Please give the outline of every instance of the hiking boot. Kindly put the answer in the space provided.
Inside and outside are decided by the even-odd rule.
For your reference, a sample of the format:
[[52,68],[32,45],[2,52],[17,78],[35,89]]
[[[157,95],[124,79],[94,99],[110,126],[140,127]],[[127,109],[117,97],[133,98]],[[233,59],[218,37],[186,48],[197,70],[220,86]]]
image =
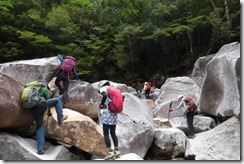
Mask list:
[[40,155],[44,155],[45,151],[43,150],[39,150],[37,153]]
[[57,123],[60,125],[61,125],[63,121],[67,119],[69,117],[67,115],[63,115],[63,118]]
[[110,160],[114,158],[114,151],[113,150],[109,150],[107,156],[103,159],[108,160]]
[[121,154],[120,153],[119,149],[115,149],[114,152],[114,157],[116,158],[120,157]]
[[59,91],[59,95],[63,95],[64,91]]

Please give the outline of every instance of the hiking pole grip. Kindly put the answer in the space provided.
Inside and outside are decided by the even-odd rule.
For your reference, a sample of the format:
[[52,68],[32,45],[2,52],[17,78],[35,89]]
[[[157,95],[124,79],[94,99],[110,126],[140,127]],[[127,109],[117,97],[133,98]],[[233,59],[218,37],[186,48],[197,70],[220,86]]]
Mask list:
[[171,111],[169,110],[173,107],[172,106],[173,101],[171,101],[169,105],[168,116],[168,121],[169,123],[170,113]]

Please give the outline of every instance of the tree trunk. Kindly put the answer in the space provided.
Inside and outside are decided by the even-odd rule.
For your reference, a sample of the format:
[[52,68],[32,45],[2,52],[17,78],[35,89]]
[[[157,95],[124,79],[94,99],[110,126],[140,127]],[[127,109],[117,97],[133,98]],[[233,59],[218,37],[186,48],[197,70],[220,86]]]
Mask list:
[[[216,6],[213,0],[211,0],[212,5],[214,9],[215,10],[216,10]],[[215,12],[217,12],[217,15],[220,19],[220,15],[218,11]]]
[[191,45],[193,45],[192,41],[193,43],[192,34],[189,30],[187,31],[189,42],[190,55],[193,57],[193,46]]
[[225,8],[226,18],[229,30],[231,27],[231,22],[229,14],[229,9],[228,5],[227,0],[224,0]]
[[133,52],[131,43],[131,39],[129,37],[129,43],[130,51],[130,55],[132,66],[132,70],[134,71],[135,70],[134,67],[135,69],[134,65]]

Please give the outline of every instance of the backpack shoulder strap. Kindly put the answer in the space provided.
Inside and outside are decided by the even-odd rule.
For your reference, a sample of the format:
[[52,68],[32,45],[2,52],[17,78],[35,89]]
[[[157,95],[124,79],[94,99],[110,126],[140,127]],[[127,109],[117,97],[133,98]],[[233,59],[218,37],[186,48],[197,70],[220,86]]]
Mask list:
[[188,98],[184,98],[185,103],[186,102],[188,102],[192,99]]
[[28,87],[33,87],[37,86],[37,87],[42,85],[43,84],[38,81],[33,81],[31,82],[30,82],[26,84],[25,83],[25,88]]

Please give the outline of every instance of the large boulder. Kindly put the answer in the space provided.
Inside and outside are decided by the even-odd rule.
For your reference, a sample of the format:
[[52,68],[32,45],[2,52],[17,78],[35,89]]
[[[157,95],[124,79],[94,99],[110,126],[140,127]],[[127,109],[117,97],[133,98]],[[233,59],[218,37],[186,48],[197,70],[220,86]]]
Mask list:
[[[167,120],[169,119],[158,118],[154,118],[154,122],[156,127],[161,128],[167,128],[172,127],[177,128],[181,130],[187,135],[189,134],[189,131],[186,117],[185,116],[183,117],[177,117]],[[199,133],[202,132],[207,131],[215,127],[216,125],[216,124],[213,118],[205,116],[199,115],[195,115],[193,120],[193,124],[195,132],[195,133]]]
[[127,85],[125,84],[115,82],[107,80],[103,80],[93,83],[92,84],[92,85],[95,89],[96,90],[98,91],[101,86],[102,85],[106,82],[108,81],[112,87],[114,87],[118,89],[122,92],[129,92],[129,89]]
[[0,72],[1,72],[24,84],[36,80],[42,80],[51,81],[53,77],[54,77],[58,70],[60,63],[57,57],[48,57],[50,58],[46,58],[27,60],[23,60],[11,62],[0,64]]
[[196,135],[195,139],[190,139],[187,141],[186,148],[185,157],[190,159],[194,158],[196,160],[240,160],[241,158],[240,149],[241,151],[241,141],[240,124],[240,120],[234,116],[221,124],[220,124],[214,128],[208,131],[196,134]]
[[52,117],[48,117],[46,113],[44,119],[46,130],[46,137],[51,138],[73,146],[90,154],[92,154],[104,157],[105,156],[107,151],[106,146],[104,140],[103,133],[101,127],[96,124],[91,118],[84,115],[76,111],[64,108],[63,113],[64,115],[68,115],[68,119],[64,121],[61,125],[58,125],[57,120],[57,116],[56,112],[54,108],[51,109]]
[[16,160],[20,161],[25,160],[79,160],[79,157],[73,154],[67,150],[64,146],[60,145],[53,145],[49,142],[47,140],[46,145],[46,150],[44,155],[38,155],[37,153],[36,146],[36,142],[34,139],[28,138],[23,138],[17,135],[13,134],[9,134],[4,132],[0,132],[0,156],[1,160],[11,161]]
[[200,99],[199,104],[200,110],[209,114],[221,117],[229,117],[234,115],[239,116],[240,114],[240,86],[241,74],[240,43],[234,42],[235,43],[228,44],[222,47],[212,60],[207,64],[207,73],[204,81],[202,86]]
[[0,74],[0,94],[1,92],[0,101],[0,128],[11,128],[22,127],[32,123],[34,120],[30,112],[30,111],[22,109],[21,100],[21,94],[24,87],[22,84],[16,81],[10,77],[1,73]]
[[194,67],[192,72],[190,76],[188,77],[191,77],[199,86],[200,87],[201,87],[205,78],[207,71],[206,72],[207,66],[207,65],[213,58],[216,54],[212,54],[210,55],[198,58],[194,65]]
[[143,160],[141,157],[134,153],[129,153],[124,155],[123,156],[122,154],[120,158],[114,160],[125,160],[129,161],[134,160]]
[[154,118],[158,117],[161,118],[170,118],[179,117],[183,115],[183,110],[177,110],[173,112],[169,113],[169,106],[171,101],[173,101],[172,106],[173,108],[177,106],[179,103],[177,100],[179,94],[180,94],[184,95],[193,99],[196,104],[198,103],[199,96],[200,92],[200,89],[196,82],[190,78],[185,76],[186,77],[179,77],[171,78],[167,79],[165,83],[163,84],[161,88],[161,92],[159,96],[155,102],[156,106],[154,110],[152,111],[153,113]]
[[68,91],[68,98],[66,104],[64,104],[64,107],[77,111],[93,119],[97,119],[98,117],[99,110],[98,107],[100,102],[102,98],[102,96],[95,90],[91,84],[84,81],[76,80],[72,80],[70,83]]
[[[214,128],[216,125],[216,124],[213,118],[205,116],[199,115],[195,115],[194,117],[193,124],[195,133],[199,133],[202,132],[207,131]],[[170,120],[173,127],[180,129],[187,135],[189,134],[189,131],[186,117],[176,117]]]
[[[134,153],[130,153],[126,154],[120,155],[122,156],[113,160],[116,160],[131,161],[134,160],[143,160],[141,157]],[[105,160],[103,159],[93,159],[96,160]]]
[[187,139],[185,134],[180,130],[176,128],[161,129],[161,128],[156,130],[154,140],[151,148],[150,148],[152,156],[157,159],[162,160],[176,158],[180,157],[184,157],[185,149],[186,145],[186,141]]
[[142,159],[145,156],[153,141],[154,135],[155,129],[154,131],[153,119],[150,108],[148,106],[145,101],[143,101],[136,96],[132,95],[128,93],[124,93],[125,98],[124,105],[124,110],[120,113],[118,115],[118,123],[116,129],[117,136],[119,141],[119,146],[122,154],[125,154],[133,152],[140,156]]

